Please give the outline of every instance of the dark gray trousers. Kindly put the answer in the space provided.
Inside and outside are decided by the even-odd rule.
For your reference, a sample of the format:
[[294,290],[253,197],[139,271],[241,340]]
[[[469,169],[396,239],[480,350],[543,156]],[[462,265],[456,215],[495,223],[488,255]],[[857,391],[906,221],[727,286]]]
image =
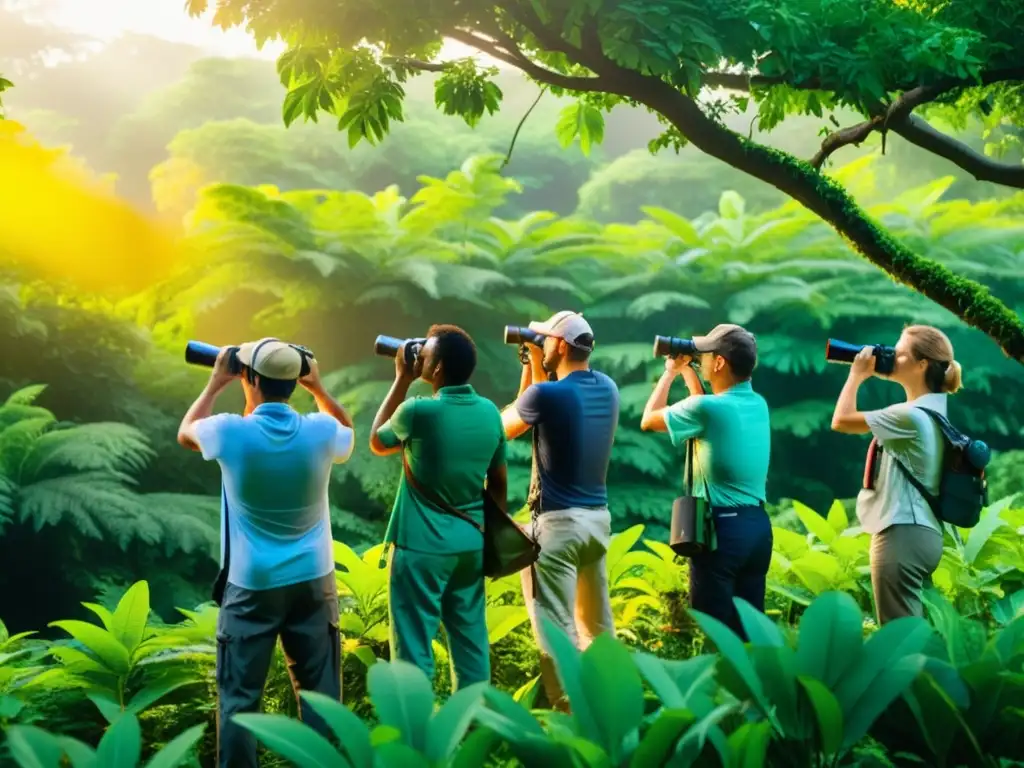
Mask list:
[[924,613],[921,596],[923,588],[931,586],[931,577],[939,565],[943,552],[943,535],[932,529],[921,525],[895,524],[871,537],[870,560],[872,581],[878,624],[882,625],[894,619],[910,616],[922,617]]
[[[257,743],[252,734],[230,720],[235,714],[259,711],[263,691],[278,637],[282,644],[296,697],[300,690],[314,691],[341,700],[341,656],[338,623],[338,601],[334,572],[323,578],[267,590],[254,591],[227,584],[218,619],[216,673],[218,696],[218,719],[217,763],[220,768],[257,768]],[[331,731],[322,719],[299,701],[302,721],[330,739]]]

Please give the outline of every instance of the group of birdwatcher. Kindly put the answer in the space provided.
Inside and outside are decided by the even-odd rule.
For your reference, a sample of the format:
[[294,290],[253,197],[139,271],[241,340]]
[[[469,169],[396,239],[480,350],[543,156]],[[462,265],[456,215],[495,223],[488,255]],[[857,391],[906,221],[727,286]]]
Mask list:
[[[395,377],[371,424],[368,444],[374,456],[402,455],[402,474],[384,541],[389,573],[390,657],[412,663],[432,679],[436,668],[431,644],[444,626],[455,689],[491,679],[485,604],[485,580],[518,573],[540,658],[543,689],[551,707],[569,708],[551,658],[550,633],[563,632],[582,651],[601,633],[615,634],[606,561],[613,526],[606,480],[620,413],[617,383],[591,365],[595,332],[581,313],[565,310],[525,327],[506,327],[504,340],[518,351],[522,370],[515,401],[501,410],[470,384],[477,364],[476,346],[468,333],[455,325],[433,325],[421,339],[377,338],[375,352],[395,358]],[[217,628],[218,766],[244,768],[257,765],[254,736],[231,721],[234,714],[257,711],[275,647],[280,639],[295,689],[341,698],[341,640],[328,497],[332,465],[348,461],[356,446],[350,414],[325,390],[312,351],[271,337],[228,348],[190,341],[185,360],[212,368],[209,382],[181,421],[178,443],[219,464],[222,472],[222,567],[212,593],[220,608]],[[961,369],[948,336],[933,326],[909,325],[893,346],[827,341],[826,359],[850,366],[830,424],[836,432],[871,435],[857,497],[857,518],[871,538],[870,557],[875,616],[879,623],[922,614],[921,595],[942,555],[944,523],[970,528],[987,501],[984,472],[988,446],[957,431],[947,416],[947,397],[961,388]],[[666,361],[641,416],[641,429],[666,434],[681,453],[683,488],[666,515],[673,550],[688,561],[690,606],[717,619],[747,640],[733,599],[742,599],[762,613],[773,544],[772,526],[765,508],[771,444],[770,405],[751,385],[758,359],[756,337],[739,325],[722,324],[695,338],[656,337],[653,353]],[[507,443],[528,435],[533,447],[528,523],[520,527],[508,513]],[[857,390],[872,375],[902,386],[906,399],[879,410],[858,411]],[[213,413],[216,397],[239,379],[247,402],[243,414]],[[298,385],[313,395],[318,412],[301,415],[288,402]],[[303,720],[329,738],[331,730],[311,708],[299,701]],[[432,396],[408,397],[409,387],[419,378],[433,389]],[[681,377],[687,394],[670,405],[670,388]]]

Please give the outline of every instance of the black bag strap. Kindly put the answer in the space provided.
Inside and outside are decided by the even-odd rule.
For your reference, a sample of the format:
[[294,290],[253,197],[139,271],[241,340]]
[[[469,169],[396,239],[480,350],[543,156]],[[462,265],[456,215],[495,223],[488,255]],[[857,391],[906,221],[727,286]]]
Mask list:
[[222,484],[222,500],[224,512],[224,549],[223,568],[225,572],[229,571],[230,561],[230,520],[229,507],[227,499],[226,490]]
[[[900,470],[906,479],[915,487],[925,500],[937,518],[941,521],[941,516],[939,512],[939,499],[931,494],[924,486],[896,456],[893,452],[889,452],[894,463]],[[884,452],[884,447],[880,446],[879,450]]]
[[955,447],[965,447],[970,441],[970,439],[953,426],[947,417],[931,409],[918,406],[914,406],[928,414],[937,425],[946,440]]
[[405,476],[409,485],[429,502],[443,511],[465,521],[482,533],[484,532],[483,526],[479,524],[468,515],[442,499],[438,496],[421,485],[415,477],[409,465],[404,447],[402,453],[403,465]]

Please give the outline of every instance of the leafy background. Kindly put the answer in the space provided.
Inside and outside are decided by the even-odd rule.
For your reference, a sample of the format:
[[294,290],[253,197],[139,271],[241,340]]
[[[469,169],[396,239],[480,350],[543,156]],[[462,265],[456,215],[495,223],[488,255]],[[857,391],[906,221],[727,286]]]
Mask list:
[[[203,599],[215,568],[217,470],[178,448],[172,438],[180,416],[203,383],[204,372],[184,366],[180,350],[189,337],[221,344],[272,333],[313,347],[334,392],[353,409],[363,436],[390,377],[389,362],[370,355],[375,334],[419,334],[433,321],[459,322],[476,337],[482,354],[475,385],[501,406],[513,398],[519,377],[515,355],[500,343],[501,328],[569,307],[587,310],[600,340],[593,364],[614,376],[622,391],[623,412],[610,474],[612,508],[617,530],[642,522],[660,539],[678,483],[679,461],[666,439],[638,431],[638,416],[660,364],[651,354],[652,335],[698,333],[723,320],[744,323],[758,335],[762,357],[755,384],[772,405],[773,449],[769,501],[782,508],[796,498],[818,509],[855,494],[865,441],[831,433],[826,424],[844,372],[823,362],[825,338],[891,343],[904,322],[930,322],[948,329],[965,370],[967,389],[953,402],[955,420],[1003,453],[1023,446],[1020,376],[990,342],[854,256],[835,235],[780,193],[688,148],[652,156],[646,145],[662,128],[650,115],[621,107],[608,116],[602,143],[585,151],[571,133],[574,104],[544,93],[506,156],[517,119],[538,99],[536,89],[510,73],[499,74],[506,117],[485,117],[475,129],[435,111],[430,80],[411,84],[406,119],[379,147],[349,146],[332,125],[281,124],[280,89],[272,62],[203,57],[197,49],[142,37],[124,37],[73,63],[42,67],[39,52],[82,45],[57,29],[39,23],[20,30],[0,64],[26,84],[5,94],[9,117],[22,121],[44,143],[63,143],[95,169],[113,174],[118,192],[138,204],[185,223],[195,255],[139,294],[96,294],[74,284],[40,280],[29,264],[1,248],[0,396],[11,395],[2,446],[5,493],[0,494],[0,556],[19,565],[0,574],[0,613],[15,631],[76,612],[80,602],[149,578],[156,612],[165,618]],[[1024,258],[1024,197],[952,173],[938,161],[890,137],[885,157],[871,144],[844,152],[847,163],[834,171],[869,210],[911,247],[983,282],[1019,313],[1024,300],[1018,277]],[[361,549],[379,540],[398,474],[395,463],[358,451],[331,484],[336,538]],[[760,139],[792,150],[816,118],[806,116],[777,127]],[[512,492],[520,500],[525,492],[528,446],[515,444]],[[994,489],[1013,489],[1017,471],[1009,453],[993,470]],[[864,407],[890,403],[899,394],[874,381],[863,391]],[[114,66],[131,75],[131,87],[112,88],[105,77]],[[65,564],[56,578],[47,563],[56,550]],[[21,17],[12,11],[1,17],[12,35]],[[967,126],[966,137],[980,144],[984,126]],[[234,393],[220,407],[239,407]],[[747,126],[749,115],[726,118]]]
[[[606,117],[599,146],[585,108],[501,72],[504,109],[474,127],[438,113],[430,77],[411,83],[403,121],[380,146],[352,148],[334,125],[282,124],[282,90],[274,65],[264,60],[209,58],[200,49],[136,35],[99,45],[21,14],[27,3],[0,0],[0,70],[19,86],[3,93],[6,115],[102,174],[133,204],[184,225],[189,255],[138,291],[96,290],[70,279],[54,280],[23,254],[0,243],[0,759],[76,749],[76,765],[212,764],[216,609],[205,603],[216,570],[218,470],[174,444],[175,427],[207,375],[182,361],[186,339],[232,344],[269,333],[313,347],[331,388],[356,415],[361,444],[391,375],[390,362],[370,354],[376,334],[421,334],[433,321],[459,322],[477,338],[482,359],[474,384],[501,406],[514,397],[520,370],[513,351],[501,343],[501,329],[567,307],[584,309],[598,332],[595,364],[618,381],[624,406],[609,478],[616,532],[608,562],[619,644],[601,642],[581,658],[561,653],[562,670],[598,681],[572,694],[577,721],[528,710],[545,702],[537,684],[537,656],[515,578],[488,584],[487,617],[494,673],[480,727],[461,747],[455,714],[475,707],[468,693],[432,716],[430,685],[444,699],[450,692],[441,642],[435,681],[387,664],[387,610],[378,544],[401,469],[362,450],[331,479],[332,522],[343,614],[345,704],[375,730],[351,722],[342,743],[367,745],[381,764],[475,765],[495,732],[504,742],[486,765],[507,765],[510,755],[566,764],[569,739],[596,765],[642,760],[684,733],[688,764],[754,764],[759,743],[771,765],[982,765],[1020,761],[1024,509],[1024,384],[993,343],[857,258],[828,228],[777,192],[691,149],[648,151],[664,127],[648,114],[620,106]],[[991,505],[977,528],[948,535],[925,619],[875,633],[868,567],[868,542],[851,509],[867,441],[830,432],[827,422],[845,371],[823,362],[825,339],[891,343],[905,322],[931,322],[950,332],[967,384],[951,405],[955,422],[992,444]],[[773,457],[769,491],[776,544],[769,580],[769,617],[746,649],[686,611],[687,569],[665,546],[667,513],[678,486],[681,462],[664,437],[639,432],[639,413],[662,364],[651,356],[652,335],[698,333],[723,320],[744,323],[760,337],[761,363],[754,383],[772,405]],[[901,242],[985,284],[1019,314],[1024,307],[1024,196],[968,178],[890,135],[883,156],[875,139],[844,150],[832,172]],[[297,714],[281,653],[276,654],[264,699],[267,720],[253,719],[268,767],[320,745],[283,717]],[[791,95],[780,89],[758,107],[725,115],[730,127],[801,155],[821,120],[806,101],[794,107],[807,114],[775,124]],[[1020,159],[1020,144],[999,113],[977,124],[948,111],[949,128],[978,150],[999,140],[1005,159]],[[528,446],[513,445],[511,491],[519,502],[526,491]],[[862,390],[864,408],[897,400],[893,387],[873,381]],[[450,741],[447,753],[395,728],[425,731],[428,722]],[[408,702],[423,716],[413,724],[391,717]],[[238,409],[239,392],[231,392],[218,407]],[[519,120],[537,102],[508,155]],[[830,639],[844,649],[823,658]]]

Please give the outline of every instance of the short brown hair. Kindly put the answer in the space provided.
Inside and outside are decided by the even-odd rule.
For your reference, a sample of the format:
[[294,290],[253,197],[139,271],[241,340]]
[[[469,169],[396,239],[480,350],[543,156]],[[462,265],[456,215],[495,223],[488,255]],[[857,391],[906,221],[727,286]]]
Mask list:
[[934,327],[923,325],[910,325],[903,330],[908,340],[911,355],[918,361],[926,360],[929,364],[925,372],[925,382],[931,392],[955,393],[962,388],[962,370],[960,365],[954,358],[953,346],[946,334]]

